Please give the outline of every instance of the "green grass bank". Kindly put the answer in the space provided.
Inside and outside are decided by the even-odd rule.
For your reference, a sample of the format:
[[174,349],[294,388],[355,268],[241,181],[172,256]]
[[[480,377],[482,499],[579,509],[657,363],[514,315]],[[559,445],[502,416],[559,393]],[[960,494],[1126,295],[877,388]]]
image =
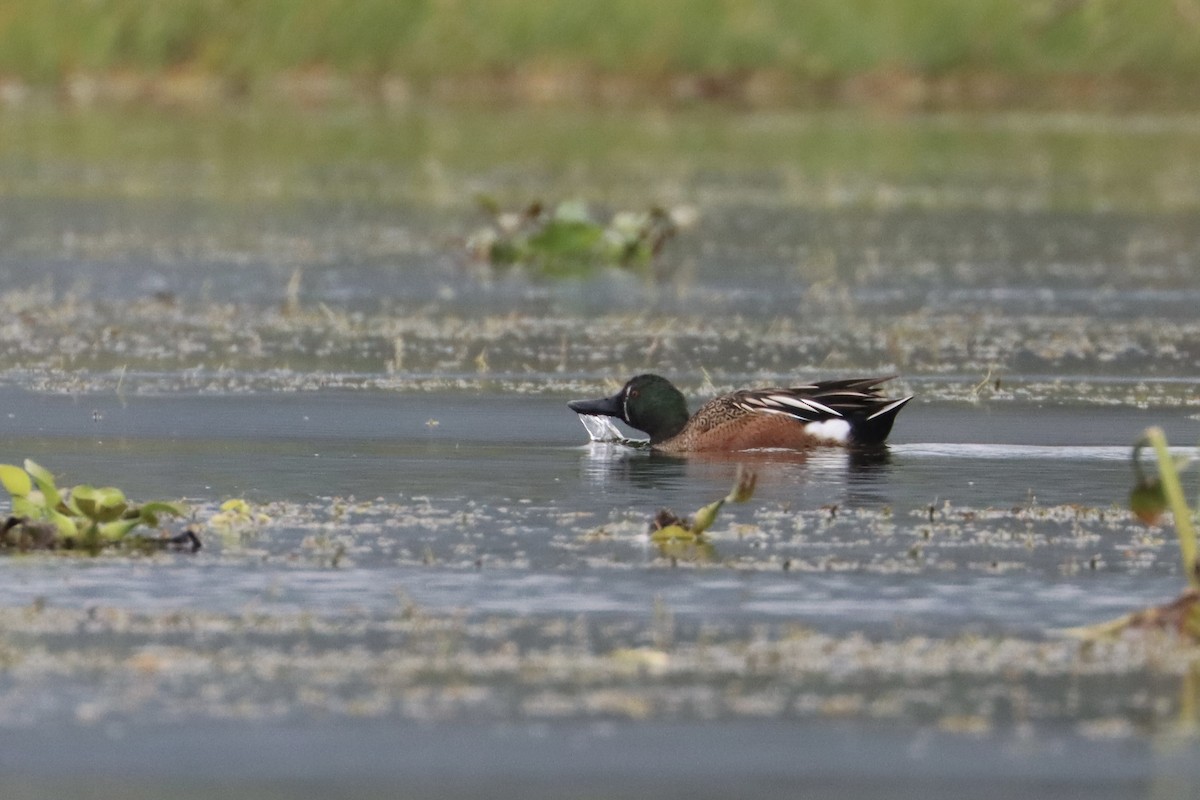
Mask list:
[[802,103],[882,103],[911,107],[1176,103],[1200,106],[1200,0],[804,0],[371,0],[6,0],[0,3],[0,80],[9,99],[49,90],[74,101],[107,96],[189,102],[286,95],[313,102],[358,96],[399,102],[426,97],[552,102],[729,100],[771,105]]

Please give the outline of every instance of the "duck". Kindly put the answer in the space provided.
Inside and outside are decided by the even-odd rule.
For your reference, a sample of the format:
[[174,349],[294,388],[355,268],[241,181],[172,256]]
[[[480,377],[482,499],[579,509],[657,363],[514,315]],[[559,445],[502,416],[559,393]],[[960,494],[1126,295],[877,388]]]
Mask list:
[[803,450],[820,446],[868,448],[884,445],[897,415],[913,397],[888,398],[878,387],[896,376],[821,381],[787,388],[742,389],[713,398],[690,415],[684,395],[666,378],[650,373],[634,376],[612,397],[568,402],[568,407],[579,415],[611,416],[648,435],[651,449],[666,453],[729,451],[772,448]]

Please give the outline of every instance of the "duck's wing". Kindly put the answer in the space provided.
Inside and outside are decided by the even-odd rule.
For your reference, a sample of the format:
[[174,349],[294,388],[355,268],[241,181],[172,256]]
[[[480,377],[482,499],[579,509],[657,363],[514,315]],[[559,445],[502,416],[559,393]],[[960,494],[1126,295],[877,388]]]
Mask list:
[[890,377],[825,381],[794,387],[741,390],[729,396],[730,400],[740,408],[749,412],[789,416],[805,424],[841,421],[846,424],[844,436],[858,444],[876,444],[882,442],[890,432],[895,416],[912,397],[890,398],[883,395],[878,387]]

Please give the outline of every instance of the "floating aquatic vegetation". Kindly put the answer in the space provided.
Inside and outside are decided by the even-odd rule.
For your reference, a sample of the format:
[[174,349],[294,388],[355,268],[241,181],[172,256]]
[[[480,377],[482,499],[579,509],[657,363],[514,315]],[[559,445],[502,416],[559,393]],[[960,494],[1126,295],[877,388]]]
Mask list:
[[[1196,641],[1200,641],[1200,563],[1197,559],[1197,545],[1194,521],[1195,512],[1187,503],[1179,475],[1188,466],[1188,462],[1180,462],[1170,453],[1164,432],[1161,428],[1151,426],[1134,446],[1132,460],[1136,481],[1130,497],[1130,507],[1135,516],[1147,524],[1156,524],[1166,510],[1170,509],[1179,545],[1183,571],[1189,585],[1183,594],[1167,604],[1131,613],[1110,621],[1075,629],[1071,633],[1090,639],[1118,634],[1128,629],[1156,629],[1173,630]],[[1153,449],[1157,464],[1157,476],[1147,476],[1141,465],[1141,452],[1148,446]]]
[[156,529],[162,516],[184,517],[188,510],[182,504],[164,501],[131,504],[119,488],[82,485],[60,491],[56,485],[53,474],[32,460],[26,459],[23,468],[0,463],[0,481],[11,496],[12,513],[3,523],[0,547],[22,550],[51,549],[83,549],[94,553],[105,547],[124,544],[183,547],[195,551],[201,546],[197,535],[189,529],[178,535],[132,535],[139,526]]
[[551,210],[541,202],[534,202],[520,212],[504,212],[489,198],[481,198],[481,205],[494,216],[492,223],[476,231],[468,240],[468,247],[476,257],[496,266],[524,265],[534,267],[547,274],[561,276],[581,274],[601,266],[639,267],[649,265],[682,226],[691,223],[692,212],[681,209],[671,211],[655,206],[644,212],[622,211],[616,213],[605,223],[599,221],[582,201],[574,200],[561,203]]
[[218,532],[226,539],[237,539],[248,533],[256,530],[271,521],[271,516],[261,511],[255,511],[245,499],[235,498],[222,502],[217,513],[209,519],[207,525]]
[[679,546],[701,546],[700,557],[712,558],[715,554],[704,538],[704,532],[710,528],[716,520],[716,515],[726,503],[742,503],[754,496],[754,488],[758,478],[754,471],[739,467],[737,475],[733,480],[733,487],[726,496],[698,510],[694,518],[678,517],[670,510],[661,508],[650,522],[650,540],[657,544],[664,555],[673,558],[690,554],[679,552]]

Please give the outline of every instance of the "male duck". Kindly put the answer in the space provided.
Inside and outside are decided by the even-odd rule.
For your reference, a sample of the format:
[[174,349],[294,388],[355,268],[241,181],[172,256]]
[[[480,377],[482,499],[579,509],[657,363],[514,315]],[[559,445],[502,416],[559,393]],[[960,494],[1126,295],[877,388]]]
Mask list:
[[762,448],[805,449],[819,445],[874,446],[882,444],[891,431],[896,415],[913,396],[891,399],[881,395],[878,386],[891,377],[825,381],[788,388],[743,389],[712,399],[690,417],[683,394],[665,378],[652,374],[634,376],[616,395],[605,399],[571,401],[568,406],[578,414],[614,417],[649,435],[652,448],[663,452],[728,451]]

